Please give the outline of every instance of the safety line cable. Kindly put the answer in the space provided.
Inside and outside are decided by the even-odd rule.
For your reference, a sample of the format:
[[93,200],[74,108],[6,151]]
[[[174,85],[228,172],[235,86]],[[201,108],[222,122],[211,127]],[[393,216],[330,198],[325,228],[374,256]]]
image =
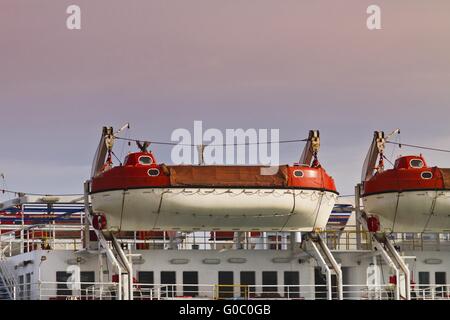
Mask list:
[[[252,143],[248,142],[243,143],[221,144],[205,144],[205,147],[212,146],[228,146],[249,145],[272,144],[296,143],[300,142],[304,142],[310,140],[307,138],[306,139],[302,139],[284,140],[278,141],[256,142]],[[170,145],[174,146],[176,145],[185,146],[189,146],[194,147],[199,145],[191,144],[187,144],[172,142],[152,141],[142,140],[131,138],[116,137],[117,140],[123,140],[133,142],[138,142],[143,143],[147,142],[151,144],[162,145]]]
[[80,193],[74,194],[76,193],[60,194],[54,194],[36,193],[32,193],[19,191],[3,189],[0,189],[0,193],[6,193],[18,195],[20,194],[22,195],[41,196],[83,196],[83,194],[78,194]]
[[450,150],[446,149],[442,149],[438,148],[430,147],[423,146],[410,144],[400,143],[398,142],[386,141],[386,143],[398,145],[401,149],[402,146],[405,146],[415,148],[428,150],[441,152],[445,152],[450,153]]

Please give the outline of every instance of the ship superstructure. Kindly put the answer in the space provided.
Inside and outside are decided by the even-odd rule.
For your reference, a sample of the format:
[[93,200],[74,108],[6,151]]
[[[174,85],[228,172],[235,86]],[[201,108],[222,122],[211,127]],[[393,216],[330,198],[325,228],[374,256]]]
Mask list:
[[[327,229],[317,234],[294,232],[146,232],[122,232],[108,239],[85,220],[83,197],[50,197],[24,196],[2,204],[1,247],[1,258],[2,299],[181,299],[185,298],[208,299],[236,298],[245,299],[449,299],[447,280],[450,264],[450,235],[443,233],[397,233],[381,239],[356,223],[353,203],[336,204]],[[409,286],[406,281],[402,262],[409,272]]]
[[[1,299],[26,300],[32,299],[53,300],[66,299],[101,300],[220,299],[277,299],[314,300],[318,299],[339,300],[450,300],[450,287],[447,283],[450,270],[450,235],[444,228],[429,230],[385,229],[385,220],[376,217],[382,213],[369,211],[363,200],[368,194],[369,186],[358,184],[354,196],[335,198],[320,229],[311,224],[307,229],[259,228],[248,218],[242,219],[245,227],[233,229],[204,227],[199,230],[186,226],[186,217],[174,223],[175,227],[166,224],[158,228],[149,228],[149,220],[143,217],[143,227],[137,227],[123,220],[125,228],[111,227],[111,212],[104,212],[93,202],[92,181],[86,181],[83,195],[21,195],[0,204],[0,295]],[[372,170],[378,154],[372,152],[364,169],[366,173]],[[100,170],[105,163],[95,160],[93,172]],[[151,155],[141,149],[142,153],[132,155],[139,162],[139,157]],[[96,159],[107,156],[107,149],[102,148]],[[190,223],[198,224],[202,220],[193,216]],[[214,209],[214,204],[210,204],[214,215],[221,212]],[[165,169],[153,166],[142,170]],[[424,165],[424,172],[432,170]],[[309,158],[314,153],[307,152]]]

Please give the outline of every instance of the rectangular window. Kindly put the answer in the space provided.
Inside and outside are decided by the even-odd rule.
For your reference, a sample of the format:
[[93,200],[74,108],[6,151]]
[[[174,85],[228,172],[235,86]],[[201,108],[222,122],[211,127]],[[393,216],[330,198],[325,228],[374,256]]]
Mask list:
[[29,300],[31,299],[31,273],[27,273],[26,276],[26,299]]
[[219,271],[218,276],[218,281],[219,285],[218,290],[218,298],[232,298],[233,296],[234,286],[233,288],[234,283],[234,279],[233,272],[231,271]]
[[183,282],[184,286],[183,291],[184,296],[191,296],[193,297],[198,296],[198,272],[196,271],[184,271],[183,274]]
[[93,271],[81,271],[80,274],[80,282],[82,282],[81,287],[81,289],[84,289],[93,286],[95,281],[95,272]]
[[137,274],[139,284],[138,288],[139,289],[134,292],[134,295],[135,299],[150,299],[150,298],[152,294],[152,290],[154,287],[154,272],[152,271],[139,271]]
[[445,285],[446,283],[446,272],[435,272],[435,284],[438,285]]
[[149,284],[144,287],[148,288],[153,288],[154,280],[154,272],[152,271],[139,271],[138,274],[138,282],[141,284]]
[[71,274],[64,271],[58,271],[56,272],[57,292],[57,296],[61,296],[65,297],[73,295],[72,294],[72,290],[69,289],[67,285],[67,281]]
[[436,289],[436,293],[440,295],[445,295],[443,294],[447,291],[446,288],[446,272],[435,272],[435,279]]
[[277,297],[278,295],[277,282],[277,272],[275,271],[262,271],[263,288],[262,292],[266,293],[265,296],[270,297]]
[[429,285],[430,283],[430,273],[428,272],[419,272],[418,274],[419,282],[419,286],[423,288]]
[[299,291],[300,293],[299,286],[299,272],[297,271],[285,271],[284,274],[284,287],[285,297],[290,298],[299,298],[300,296]]
[[162,295],[168,297],[173,297],[175,293],[176,289],[175,285],[176,283],[176,272],[174,271],[161,271],[161,286],[162,284],[161,293]]
[[19,299],[23,299],[24,295],[24,277],[25,276],[21,275],[19,277]]
[[322,272],[322,271],[321,267],[315,267],[314,271],[315,291],[315,299],[319,300],[326,299],[327,297],[327,286],[326,277]]
[[242,297],[254,297],[255,291],[255,287],[254,287],[256,282],[255,279],[255,272],[253,271],[241,271],[240,274],[241,294]]
[[95,272],[93,271],[81,271],[80,274],[80,280],[81,284],[80,286],[81,290],[81,294],[82,296],[86,296],[93,295],[94,293],[93,289],[95,289],[95,284],[94,286],[95,278]]

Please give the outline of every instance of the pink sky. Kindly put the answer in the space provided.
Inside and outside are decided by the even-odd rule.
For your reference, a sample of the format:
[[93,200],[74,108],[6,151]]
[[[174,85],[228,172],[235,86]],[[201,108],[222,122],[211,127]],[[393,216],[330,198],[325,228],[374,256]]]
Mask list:
[[[0,7],[0,105],[2,124],[0,128],[0,171],[6,175],[8,188],[34,192],[81,192],[83,180],[88,177],[101,126],[107,123],[117,127],[128,121],[132,124],[131,136],[159,140],[169,140],[172,130],[179,127],[192,128],[193,120],[203,120],[206,127],[227,128],[280,128],[281,139],[304,138],[310,128],[321,129],[323,143],[320,158],[330,174],[334,176],[340,193],[352,193],[374,129],[402,128],[402,141],[450,148],[450,0],[349,1],[251,0],[157,0],[112,1],[62,0],[2,0]],[[65,26],[65,9],[71,3],[82,7],[82,31],[68,31]],[[366,9],[369,4],[379,4],[382,9],[382,31],[369,31],[366,27]],[[284,162],[296,162],[302,146],[289,145],[281,148]],[[431,165],[450,166],[450,158],[445,154],[424,153]],[[168,148],[154,148],[161,160],[168,161]]]

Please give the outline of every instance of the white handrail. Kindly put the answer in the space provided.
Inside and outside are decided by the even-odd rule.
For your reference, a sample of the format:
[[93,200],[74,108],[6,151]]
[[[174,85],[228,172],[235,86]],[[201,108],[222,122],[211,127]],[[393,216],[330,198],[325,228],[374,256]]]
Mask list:
[[[302,284],[298,285],[228,285],[206,284],[191,284],[187,285],[194,287],[193,291],[186,292],[184,286],[176,285],[133,283],[133,289],[136,294],[135,299],[147,300],[176,299],[236,299],[236,298],[249,300],[268,299],[285,300],[300,299],[315,300],[326,299],[323,289],[327,290],[327,285]],[[118,284],[114,282],[65,282],[43,281],[38,283],[30,282],[8,287],[0,285],[0,289],[7,289],[15,293],[15,298],[26,299],[34,299],[33,297],[43,300],[52,299],[86,299],[105,300],[118,298]],[[385,285],[371,286],[363,284],[348,284],[343,286],[343,300],[369,300],[373,299],[388,300],[395,300],[395,286],[389,284]],[[450,300],[450,285],[416,285],[411,287],[412,299],[423,300]],[[82,290],[71,290],[68,284],[81,289]],[[27,287],[32,289],[28,292]],[[334,285],[332,289],[337,289]]]

